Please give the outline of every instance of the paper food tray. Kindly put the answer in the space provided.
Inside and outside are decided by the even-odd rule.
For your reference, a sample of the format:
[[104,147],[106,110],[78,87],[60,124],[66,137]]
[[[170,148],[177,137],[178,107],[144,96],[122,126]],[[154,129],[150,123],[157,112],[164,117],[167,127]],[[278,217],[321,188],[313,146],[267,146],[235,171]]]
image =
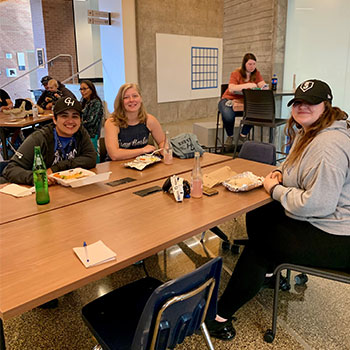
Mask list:
[[150,155],[144,154],[146,155],[143,155],[136,157],[134,161],[128,162],[124,164],[127,168],[128,167],[134,168],[138,170],[142,170],[147,166],[155,163],[161,161],[161,158],[158,157],[154,155]]
[[110,176],[111,172],[96,174],[94,172],[81,168],[75,168],[69,170],[58,172],[48,176],[54,179],[60,184],[64,186],[79,187],[91,184],[108,180]]
[[238,174],[224,181],[223,184],[227,189],[233,192],[237,192],[248,191],[257,187],[259,187],[263,184],[264,178],[265,177],[260,177],[255,175],[251,172],[243,172],[245,173]]

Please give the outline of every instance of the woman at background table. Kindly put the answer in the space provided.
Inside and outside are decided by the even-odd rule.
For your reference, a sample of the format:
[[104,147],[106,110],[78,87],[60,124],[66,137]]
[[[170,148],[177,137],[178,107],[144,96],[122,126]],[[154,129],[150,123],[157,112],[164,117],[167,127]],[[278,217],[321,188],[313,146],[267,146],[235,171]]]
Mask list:
[[103,105],[101,100],[97,93],[96,89],[93,83],[89,80],[83,80],[80,85],[80,90],[82,97],[81,102],[83,110],[82,113],[82,119],[83,125],[88,132],[90,136],[92,142],[97,152],[97,143],[100,136],[101,125],[102,123],[104,110],[103,109]]
[[[254,54],[250,53],[246,53],[243,58],[241,67],[232,72],[230,78],[228,87],[222,96],[218,106],[220,112],[222,116],[224,127],[228,136],[225,142],[225,146],[232,146],[233,142],[234,127],[236,112],[244,111],[244,102],[243,95],[234,94],[235,91],[242,91],[243,89],[262,88],[268,88],[268,86],[263,79],[260,73],[256,68],[256,62],[257,60]],[[244,125],[240,137],[241,141],[245,141],[251,128],[249,125]]]
[[336,107],[332,107],[332,93],[330,87],[324,82],[317,80],[309,80],[302,83],[297,89],[294,98],[287,104],[292,106],[292,113],[287,125],[287,133],[293,146],[285,162],[276,170],[266,176],[264,183],[265,190],[270,194],[274,201],[247,214],[246,221],[249,242],[239,259],[228,284],[218,303],[218,314],[216,320],[210,321],[208,325],[211,335],[223,339],[231,339],[236,334],[231,322],[232,315],[242,306],[256,295],[263,284],[266,274],[273,272],[276,266],[285,262],[313,267],[350,270],[350,125],[345,112]]
[[147,113],[144,107],[140,90],[138,85],[133,83],[129,83],[121,86],[116,97],[114,104],[114,111],[111,116],[105,123],[105,141],[108,154],[111,160],[118,160],[134,158],[142,154],[149,153],[155,150],[155,146],[148,144],[150,133],[160,149],[164,146],[165,139],[165,135],[158,120],[152,115]]
[[0,89],[0,111],[2,111],[6,109],[10,109],[13,108],[13,104],[10,97],[6,91],[2,89]]

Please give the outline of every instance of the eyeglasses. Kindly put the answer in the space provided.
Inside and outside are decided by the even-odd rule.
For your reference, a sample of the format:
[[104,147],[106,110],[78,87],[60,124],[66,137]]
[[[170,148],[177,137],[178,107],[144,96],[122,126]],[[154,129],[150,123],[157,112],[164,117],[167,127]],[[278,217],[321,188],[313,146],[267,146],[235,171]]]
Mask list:
[[88,90],[90,88],[81,88],[78,90],[83,91]]

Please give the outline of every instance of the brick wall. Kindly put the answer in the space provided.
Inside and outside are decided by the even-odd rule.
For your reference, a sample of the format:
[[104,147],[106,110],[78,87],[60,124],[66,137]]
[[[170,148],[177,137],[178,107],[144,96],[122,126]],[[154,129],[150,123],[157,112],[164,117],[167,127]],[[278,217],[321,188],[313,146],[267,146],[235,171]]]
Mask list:
[[[46,55],[48,60],[60,54],[71,54],[73,58],[74,74],[77,70],[76,59],[76,50],[72,0],[42,0],[42,6],[45,32],[46,42]],[[53,64],[49,66],[49,74],[56,79],[61,81],[71,76],[72,74],[71,61],[69,57],[56,59]]]
[[[28,62],[26,62],[26,71],[18,71],[17,52],[25,52],[34,50],[33,41],[33,37],[31,20],[30,5],[29,0],[9,0],[0,2],[0,30],[1,34],[0,55],[0,68],[1,72],[0,77],[0,87],[15,78],[7,78],[6,73],[6,68],[16,68],[18,77],[28,70]],[[27,76],[11,84],[4,88],[9,94],[14,103],[15,98],[30,97],[30,93],[28,92],[29,82],[29,74]],[[12,59],[6,59],[6,53],[12,54]]]
[[269,83],[273,74],[276,73],[281,84],[283,79],[283,70],[285,39],[285,35],[287,8],[287,0],[224,0],[223,48],[223,82],[228,81],[232,71],[241,65],[242,59],[245,53],[250,52],[254,53],[257,58],[257,66],[265,81]]
[[163,123],[167,123],[211,116],[215,118],[217,110],[217,98],[184,101],[158,104],[157,100],[156,57],[156,33],[161,33],[222,38],[223,12],[223,0],[136,0],[136,23],[138,54],[139,80],[140,86],[143,92],[143,98],[148,112],[154,114]]

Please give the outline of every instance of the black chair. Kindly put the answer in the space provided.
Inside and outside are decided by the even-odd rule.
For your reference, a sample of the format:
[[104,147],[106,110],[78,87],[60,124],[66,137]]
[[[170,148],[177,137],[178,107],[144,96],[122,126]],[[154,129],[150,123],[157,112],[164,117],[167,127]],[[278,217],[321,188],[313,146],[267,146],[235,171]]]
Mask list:
[[[217,153],[218,145],[218,141],[221,142],[221,153],[223,153],[224,149],[224,135],[225,131],[223,126],[222,129],[222,136],[220,141],[219,134],[220,120],[220,116],[221,114],[219,108],[217,114],[216,126],[215,143],[215,147],[214,152]],[[222,96],[227,89],[228,88],[228,84],[222,84],[221,86],[221,90],[220,101]]]
[[291,270],[301,272],[302,275],[306,274],[315,276],[336,281],[345,283],[350,284],[350,271],[346,272],[345,271],[331,270],[318,268],[314,268],[303,266],[286,263],[283,263],[275,268],[274,274],[276,277],[274,293],[273,309],[272,324],[272,329],[268,329],[265,333],[264,340],[269,343],[272,343],[274,339],[276,334],[277,322],[278,294],[280,286],[280,275],[282,270],[286,269],[289,271]]
[[205,319],[215,319],[218,290],[222,263],[222,258],[217,257],[193,271],[179,278],[163,283],[151,277],[147,277],[117,289],[95,300],[83,307],[82,312],[82,317],[92,333],[104,350],[158,350],[173,349],[200,328],[206,342],[208,349],[214,350],[207,328],[204,323]]
[[[274,139],[275,129],[280,126],[286,123],[288,119],[275,118],[275,102],[274,95],[272,90],[265,90],[243,89],[244,103],[244,111],[243,118],[240,123],[239,132],[240,134],[242,129],[243,125],[248,125],[257,126],[261,127],[261,143],[263,140],[263,128],[268,126],[269,130],[269,143],[274,143]],[[236,154],[238,145],[238,137],[235,142],[234,155]]]
[[98,140],[98,150],[99,154],[100,162],[101,163],[105,161],[107,156],[107,152],[106,148],[105,141],[104,137],[100,137]]

